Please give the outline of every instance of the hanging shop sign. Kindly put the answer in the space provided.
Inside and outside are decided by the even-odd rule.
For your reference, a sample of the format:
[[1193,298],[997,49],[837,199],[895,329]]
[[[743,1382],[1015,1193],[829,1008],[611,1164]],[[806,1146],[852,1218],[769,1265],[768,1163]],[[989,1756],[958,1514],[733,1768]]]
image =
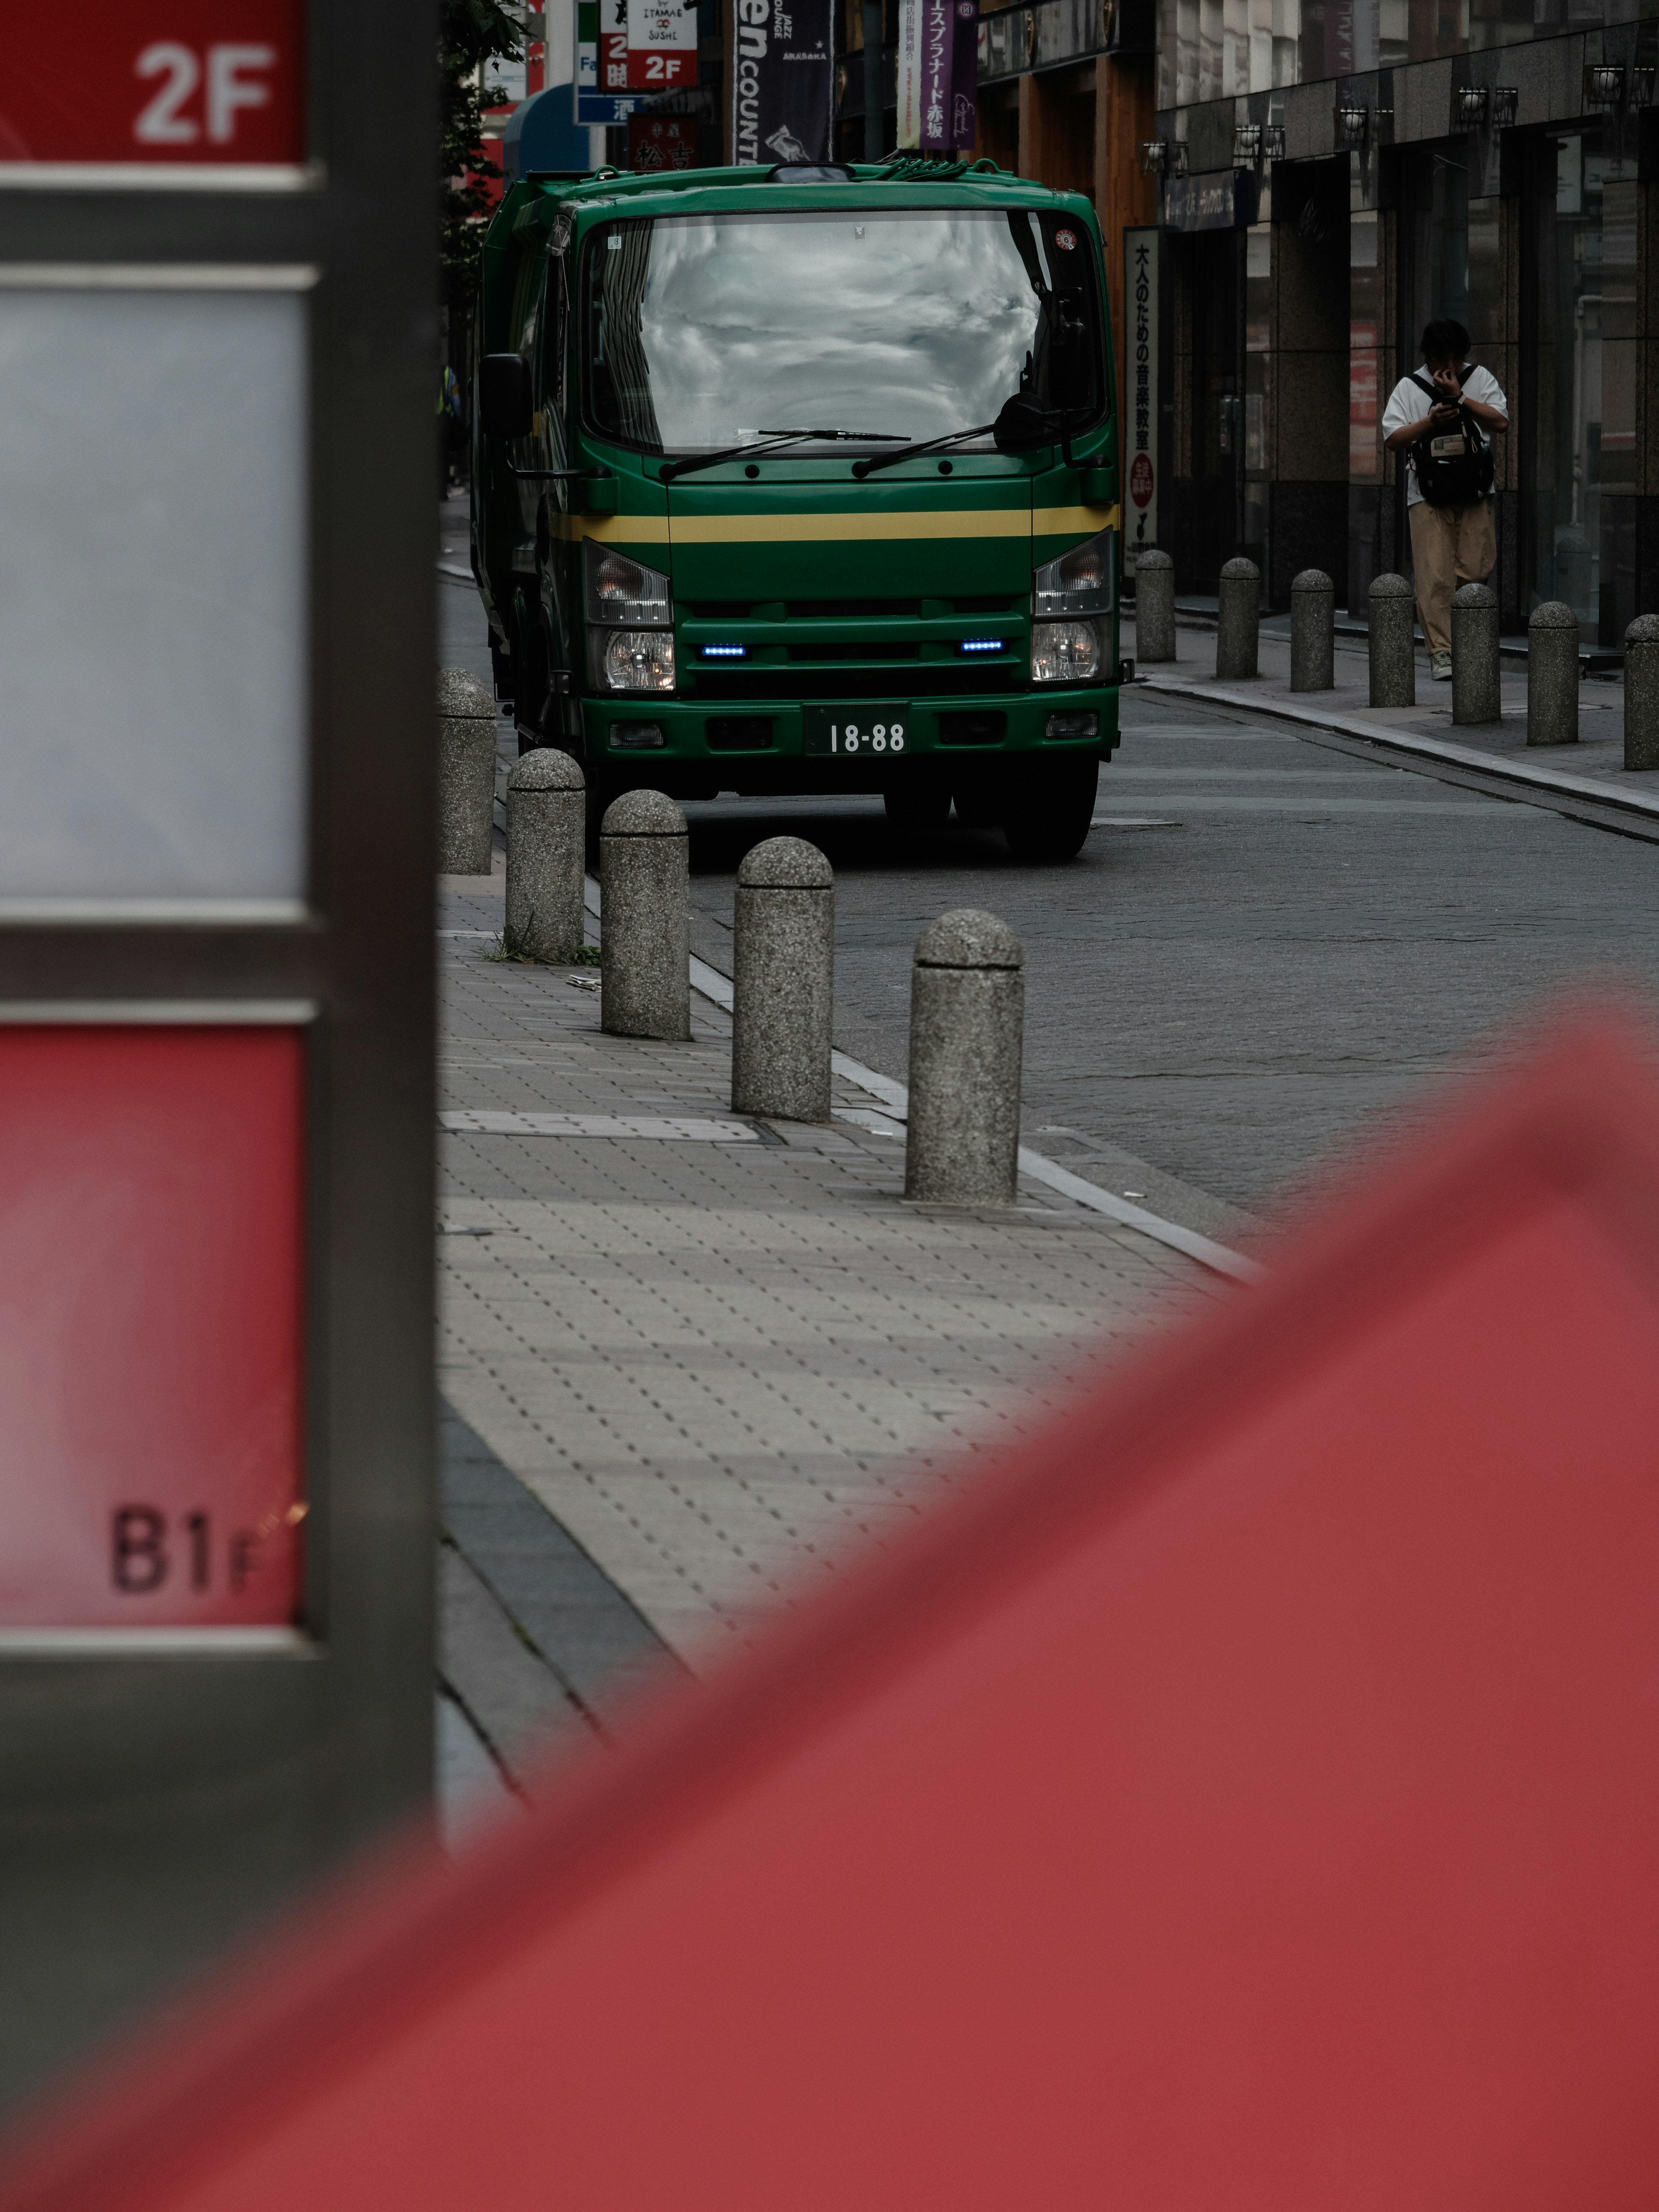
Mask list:
[[574,119],[577,125],[608,125],[624,122],[637,106],[637,97],[628,91],[629,70],[628,0],[576,0]]
[[629,166],[636,174],[688,170],[696,166],[696,121],[692,118],[636,112],[629,118]]
[[629,89],[654,92],[695,83],[697,72],[697,0],[627,0],[627,82]]
[[774,0],[737,0],[734,56],[732,75],[732,158],[737,164],[823,161],[830,159],[834,60],[833,15],[830,0],[792,0],[786,8]]
[[1125,356],[1123,380],[1123,449],[1127,464],[1124,549],[1125,573],[1134,574],[1140,550],[1155,549],[1158,544],[1158,233],[1155,227],[1126,228],[1124,233],[1125,277]]

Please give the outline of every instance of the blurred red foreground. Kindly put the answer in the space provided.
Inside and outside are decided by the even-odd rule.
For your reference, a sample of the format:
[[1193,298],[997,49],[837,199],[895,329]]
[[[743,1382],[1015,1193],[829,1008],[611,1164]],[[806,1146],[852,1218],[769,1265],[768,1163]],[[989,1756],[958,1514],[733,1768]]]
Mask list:
[[90,2096],[0,2189],[3,2207],[294,2212],[293,2207],[758,2212],[1084,2206],[1366,2212],[1651,2205],[1659,2145],[1659,1099],[1642,1038],[1608,1016],[1558,1032],[1524,1072],[1469,1092],[1433,1139],[1279,1260],[1269,1281],[1070,1407],[975,1498],[814,1610],[713,1691],[678,1697],[622,1758],[595,1757],[560,1802],[486,1842],[449,1878],[418,1873],[329,1909],[150,2071]]

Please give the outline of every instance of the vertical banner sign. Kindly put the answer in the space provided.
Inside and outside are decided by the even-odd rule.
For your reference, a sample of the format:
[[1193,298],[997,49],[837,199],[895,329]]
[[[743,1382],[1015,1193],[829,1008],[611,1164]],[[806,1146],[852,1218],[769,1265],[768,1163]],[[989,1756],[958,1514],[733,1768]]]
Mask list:
[[922,13],[926,0],[900,0],[896,67],[897,129],[896,144],[898,151],[921,149],[922,121],[921,77]]
[[955,0],[951,118],[951,144],[953,151],[963,154],[971,153],[976,140],[976,94],[979,33],[977,0]]
[[697,0],[627,0],[627,84],[629,90],[655,91],[696,83],[697,58]]
[[627,92],[628,59],[627,0],[578,0],[574,9],[574,121],[580,125],[607,125],[625,121],[638,104],[637,95]]
[[1128,228],[1123,232],[1125,262],[1125,370],[1122,386],[1124,416],[1123,445],[1128,503],[1124,542],[1125,574],[1135,573],[1139,551],[1156,549],[1158,543],[1158,228]]
[[734,163],[823,162],[830,159],[833,80],[833,0],[736,0],[736,47],[732,71],[732,143]]
[[629,78],[629,0],[601,0],[601,23],[599,64],[600,91],[607,95],[627,91]]
[[[919,0],[914,12],[916,24],[916,102],[919,112],[918,150],[933,153],[965,152],[972,148],[975,130],[978,26],[976,0]],[[901,68],[904,59],[904,41],[901,38]]]

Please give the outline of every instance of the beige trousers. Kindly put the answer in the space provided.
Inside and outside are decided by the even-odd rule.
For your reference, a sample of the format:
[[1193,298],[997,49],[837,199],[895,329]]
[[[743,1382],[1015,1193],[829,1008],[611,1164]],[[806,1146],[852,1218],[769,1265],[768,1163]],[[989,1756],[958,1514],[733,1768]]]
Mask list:
[[1418,609],[1425,637],[1431,654],[1450,652],[1450,601],[1462,582],[1485,582],[1497,563],[1492,499],[1486,498],[1467,506],[1436,507],[1423,500],[1408,507]]

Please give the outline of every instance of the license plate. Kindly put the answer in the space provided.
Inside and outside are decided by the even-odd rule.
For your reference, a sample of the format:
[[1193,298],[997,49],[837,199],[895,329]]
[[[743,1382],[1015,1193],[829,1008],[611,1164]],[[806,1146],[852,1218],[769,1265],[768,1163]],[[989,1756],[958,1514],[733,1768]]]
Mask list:
[[902,754],[908,748],[909,708],[902,703],[854,708],[807,706],[803,708],[805,753],[810,757],[858,757]]

